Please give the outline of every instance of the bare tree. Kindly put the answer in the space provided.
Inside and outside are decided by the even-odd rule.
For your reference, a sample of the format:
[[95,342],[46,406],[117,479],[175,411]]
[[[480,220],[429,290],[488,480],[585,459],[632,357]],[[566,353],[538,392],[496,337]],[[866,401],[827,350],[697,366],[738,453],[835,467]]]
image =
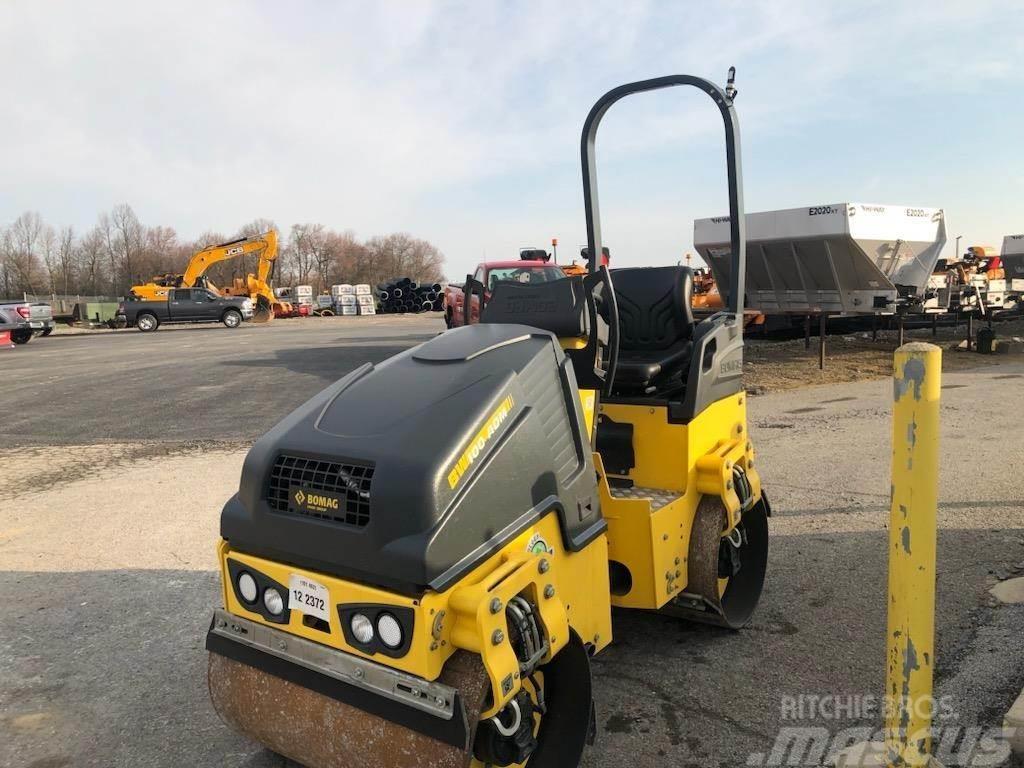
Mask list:
[[144,238],[142,226],[131,207],[127,204],[122,204],[115,207],[111,214],[111,221],[115,233],[114,246],[117,252],[119,264],[119,274],[115,276],[115,285],[119,288],[125,290],[135,281],[143,279],[141,274],[136,274],[136,270],[142,255]]
[[[277,227],[270,219],[257,218],[240,227],[236,236],[230,239],[219,232],[205,232],[194,242],[182,242],[171,226],[143,226],[130,206],[125,203],[98,217],[96,225],[79,238],[70,226],[56,230],[46,224],[38,213],[26,212],[7,227],[0,227],[0,292],[16,298],[20,293],[47,290],[52,293],[123,295],[130,286],[158,274],[181,274],[196,250],[244,237],[261,234]],[[404,232],[375,237],[363,243],[352,230],[334,231],[319,223],[294,224],[280,253],[275,272],[277,285],[309,284],[322,289],[339,282],[376,284],[395,277],[408,276],[423,282],[441,278],[444,256],[433,244]],[[208,273],[214,285],[223,285],[256,270],[258,255],[254,254],[213,265]]]
[[111,295],[118,295],[117,280],[117,269],[118,257],[115,245],[115,232],[110,216],[104,213],[99,216],[96,228],[101,240],[108,267],[108,278]]
[[85,235],[79,246],[80,280],[77,292],[92,295],[98,294],[103,277],[102,272],[102,261],[106,251],[105,245],[106,241],[105,234],[101,227],[97,225]]
[[288,251],[294,277],[298,284],[311,284],[315,282],[323,284],[326,264],[328,260],[325,227],[321,224],[296,224],[292,226],[289,241]]
[[58,241],[57,234],[52,226],[44,225],[40,233],[39,245],[41,260],[46,271],[48,292],[52,295],[56,293],[56,282],[59,271],[58,256]]
[[58,237],[58,244],[57,263],[59,282],[59,287],[64,295],[69,294],[75,282],[77,248],[73,228],[69,226],[61,227]]
[[10,227],[8,233],[10,238],[8,260],[9,267],[13,273],[14,289],[20,292],[35,292],[41,285],[43,278],[38,254],[43,236],[45,225],[40,215],[34,212],[27,212],[18,217]]
[[16,276],[15,276],[13,239],[8,229],[4,227],[0,232],[0,298],[14,297],[16,289]]
[[142,255],[137,269],[143,279],[149,279],[150,275],[173,273],[178,271],[178,266],[179,245],[176,232],[173,228],[164,226],[143,227],[143,240]]
[[390,235],[374,237],[367,241],[370,268],[367,281],[374,284],[399,276],[409,276],[421,282],[440,280],[443,276],[443,268],[444,256],[436,247],[427,241],[416,238],[407,233],[395,233]]

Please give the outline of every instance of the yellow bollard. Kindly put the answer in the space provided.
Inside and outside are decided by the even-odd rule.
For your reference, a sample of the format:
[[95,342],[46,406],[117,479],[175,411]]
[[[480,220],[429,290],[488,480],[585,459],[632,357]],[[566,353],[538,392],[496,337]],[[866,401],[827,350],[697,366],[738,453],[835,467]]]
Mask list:
[[886,762],[888,766],[924,766],[930,763],[934,657],[936,559],[936,529],[941,351],[936,345],[909,342],[895,352],[891,507],[889,533],[889,585],[885,729]]

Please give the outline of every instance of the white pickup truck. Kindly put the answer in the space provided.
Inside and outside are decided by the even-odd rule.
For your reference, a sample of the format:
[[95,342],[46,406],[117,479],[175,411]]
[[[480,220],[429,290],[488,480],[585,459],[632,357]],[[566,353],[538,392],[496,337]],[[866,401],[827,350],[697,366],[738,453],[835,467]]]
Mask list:
[[51,306],[45,303],[32,303],[21,301],[0,301],[0,331],[10,331],[11,339],[15,344],[27,344],[36,333],[47,337],[54,329]]

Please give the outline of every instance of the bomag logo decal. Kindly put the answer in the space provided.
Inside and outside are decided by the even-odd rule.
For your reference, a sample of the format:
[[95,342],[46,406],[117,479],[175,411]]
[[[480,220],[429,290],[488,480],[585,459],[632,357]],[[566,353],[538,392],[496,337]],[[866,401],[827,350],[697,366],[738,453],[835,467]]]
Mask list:
[[338,511],[340,508],[340,497],[322,492],[311,491],[298,488],[292,494],[292,500],[298,508],[310,512],[323,513],[331,511]]
[[454,490],[462,478],[490,441],[510,414],[514,404],[512,396],[508,395],[495,410],[481,429],[472,439],[461,456],[453,466],[447,477],[450,488]]

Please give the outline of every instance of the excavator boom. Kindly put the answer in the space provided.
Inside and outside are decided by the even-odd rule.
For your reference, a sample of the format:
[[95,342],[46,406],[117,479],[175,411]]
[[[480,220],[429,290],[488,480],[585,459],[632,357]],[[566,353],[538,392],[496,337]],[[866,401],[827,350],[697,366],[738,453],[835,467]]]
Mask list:
[[264,260],[270,262],[277,258],[277,234],[273,229],[262,234],[238,239],[230,242],[209,246],[198,252],[193,256],[182,278],[183,285],[190,288],[195,282],[209,267],[218,262],[256,252],[260,252],[261,264]]

